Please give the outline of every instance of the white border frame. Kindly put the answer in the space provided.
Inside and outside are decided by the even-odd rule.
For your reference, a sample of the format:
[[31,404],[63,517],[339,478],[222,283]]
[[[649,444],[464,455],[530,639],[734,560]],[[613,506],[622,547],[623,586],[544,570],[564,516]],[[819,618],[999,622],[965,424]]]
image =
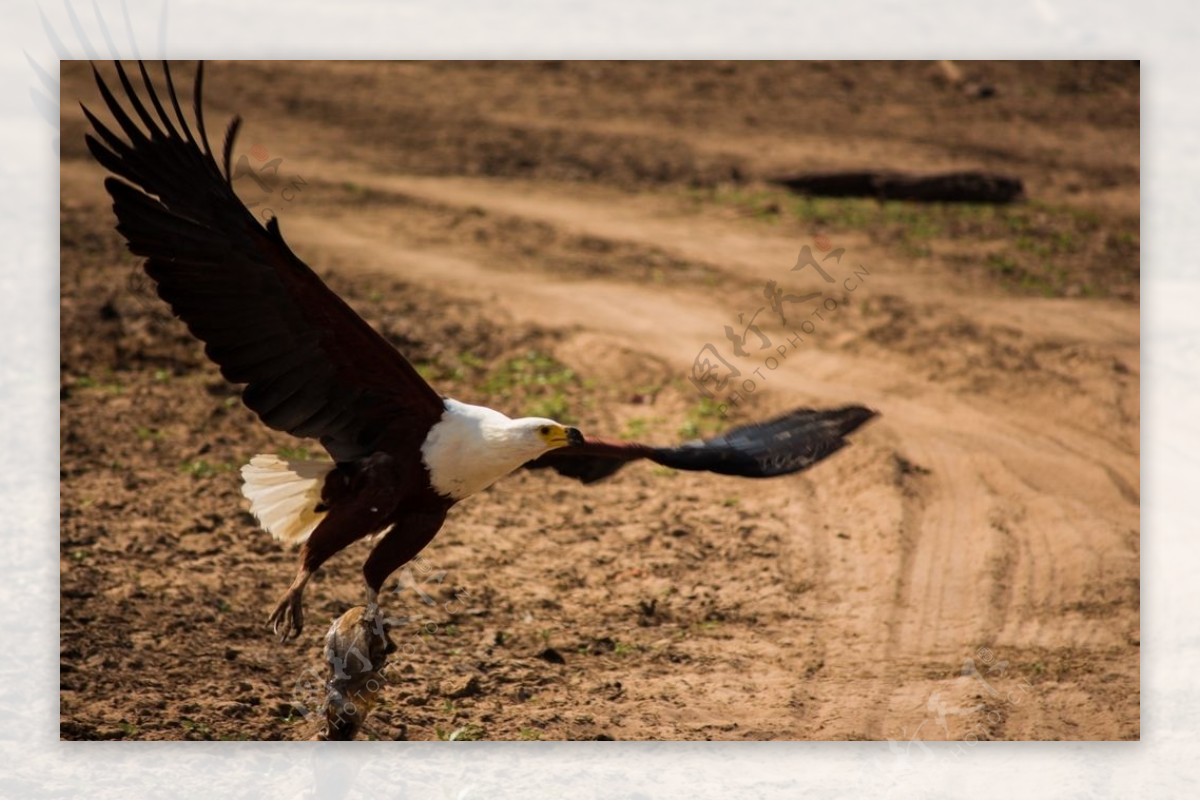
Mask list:
[[[884,743],[475,743],[447,744],[59,743],[58,736],[57,424],[58,246],[57,114],[39,108],[47,94],[29,60],[55,76],[56,52],[45,29],[57,30],[73,58],[84,56],[68,6],[99,56],[110,52],[96,24],[91,0],[57,0],[44,5],[7,3],[0,85],[0,193],[3,258],[0,276],[0,396],[5,414],[0,439],[0,485],[6,522],[0,556],[0,638],[10,653],[0,664],[0,794],[17,796],[270,797],[312,796],[489,797],[970,796],[983,797],[1178,796],[1200,789],[1198,601],[1196,520],[1200,518],[1200,425],[1191,413],[1200,385],[1200,272],[1197,261],[1200,142],[1193,62],[1200,13],[1182,4],[1028,0],[1010,4],[845,2],[581,2],[388,2],[125,0],[142,56],[183,58],[714,58],[1142,58],[1144,170],[1143,575],[1142,743],[995,743],[964,750],[948,743],[897,755]],[[130,56],[121,0],[97,0],[122,56]]]

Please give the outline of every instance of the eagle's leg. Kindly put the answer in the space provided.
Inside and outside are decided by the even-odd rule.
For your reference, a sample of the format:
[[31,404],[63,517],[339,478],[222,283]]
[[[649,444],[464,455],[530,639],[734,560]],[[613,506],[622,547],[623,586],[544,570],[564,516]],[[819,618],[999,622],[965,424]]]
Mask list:
[[366,608],[368,617],[373,617],[378,610],[378,590],[368,585],[366,596]]
[[383,584],[392,573],[409,561],[428,544],[440,529],[445,519],[446,509],[431,512],[409,513],[400,518],[390,530],[380,539],[371,552],[363,567],[363,574],[366,585],[367,617],[374,619],[379,610],[378,597]]
[[269,624],[281,642],[298,637],[303,628],[303,612],[302,605],[304,589],[312,575],[333,555],[369,532],[369,524],[358,518],[355,507],[335,507],[317,527],[304,543],[300,552],[300,566],[295,578],[269,619]]
[[285,642],[289,639],[297,637],[302,632],[303,620],[303,591],[312,574],[310,570],[302,563],[296,577],[272,614],[268,622],[274,632],[281,642]]

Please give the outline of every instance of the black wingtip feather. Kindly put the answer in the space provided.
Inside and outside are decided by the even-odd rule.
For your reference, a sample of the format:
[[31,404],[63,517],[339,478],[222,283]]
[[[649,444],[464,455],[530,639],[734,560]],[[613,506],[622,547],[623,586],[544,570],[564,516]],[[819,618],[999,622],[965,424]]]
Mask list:
[[878,411],[863,406],[847,406],[828,413],[839,435],[844,436],[854,431],[867,422],[880,415]]
[[180,130],[183,137],[189,144],[194,144],[195,141],[182,111],[174,85],[168,61],[164,60],[161,62],[167,87],[168,95],[180,126]]
[[138,60],[138,66],[146,92],[164,128],[168,138],[177,138],[178,134],[165,109],[158,98],[154,88],[153,82],[144,61]]
[[161,132],[138,95],[121,63],[117,61],[114,62],[120,83],[131,105],[146,129],[151,139],[161,138]]
[[204,154],[211,157],[212,152],[208,141],[204,122],[202,96],[204,65],[204,61],[198,61],[193,92],[194,115],[196,119],[197,130]]
[[227,129],[223,149],[223,162],[226,182],[231,186],[233,180],[231,163],[234,144],[242,122],[240,115],[233,117]]

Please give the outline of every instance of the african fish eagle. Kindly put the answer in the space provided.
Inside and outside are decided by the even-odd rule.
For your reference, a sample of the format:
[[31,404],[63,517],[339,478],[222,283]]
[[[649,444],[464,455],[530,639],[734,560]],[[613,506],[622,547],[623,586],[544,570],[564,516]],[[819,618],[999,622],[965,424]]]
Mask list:
[[300,461],[259,454],[242,468],[243,492],[260,524],[279,541],[301,545],[299,571],[268,622],[283,642],[302,630],[302,593],[311,576],[329,557],[364,537],[382,534],[363,565],[368,609],[375,610],[383,581],[431,542],[452,506],[521,467],[549,468],[587,484],[611,475],[628,461],[647,459],[667,467],[757,478],[791,474],[818,462],[847,444],[844,438],[876,413],[859,405],[827,410],[797,409],[767,422],[740,426],[714,438],[665,447],[592,438],[549,418],[511,418],[498,411],[443,397],[428,384],[405,358],[342,300],[286,245],[275,217],[263,226],[233,192],[230,160],[240,117],[229,123],[219,166],[206,135],[202,104],[203,63],[196,70],[193,97],[194,133],[183,112],[167,64],[163,62],[167,111],[144,64],[138,65],[149,108],[119,62],[115,67],[126,102],[119,101],[93,66],[99,91],[123,138],[83,107],[94,132],[85,138],[92,155],[114,175],[105,179],[121,233],[173,313],[183,321],[228,382],[244,385],[241,399],[269,428],[320,442],[333,461]]

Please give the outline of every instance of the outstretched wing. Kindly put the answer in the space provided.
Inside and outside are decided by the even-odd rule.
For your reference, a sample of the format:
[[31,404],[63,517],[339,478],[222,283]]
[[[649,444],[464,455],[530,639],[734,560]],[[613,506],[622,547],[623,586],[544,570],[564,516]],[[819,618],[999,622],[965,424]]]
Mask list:
[[163,66],[167,98],[175,119],[166,110],[143,63],[139,62],[140,76],[153,111],[147,108],[119,62],[115,68],[132,116],[93,68],[102,98],[124,137],[117,136],[84,106],[95,135],[86,135],[87,145],[96,159],[116,176],[105,179],[121,233],[133,253],[146,257],[145,270],[156,283],[157,293],[200,341],[227,380],[245,385],[241,398],[268,426],[302,437],[316,437],[338,461],[356,459],[424,434],[443,412],[443,400],[398,352],[322,282],[285,244],[275,218],[264,228],[233,192],[230,159],[240,118],[232,120],[223,146],[223,173],[206,138],[202,105],[203,63],[197,67],[193,97],[196,134],[188,127],[166,62]]
[[830,410],[798,409],[766,422],[742,425],[709,440],[698,440],[673,447],[657,447],[641,444],[588,439],[581,445],[557,449],[525,465],[534,469],[551,468],[562,474],[588,484],[610,476],[631,460],[645,459],[679,470],[705,471],[728,475],[757,478],[780,476],[800,471],[820,461],[849,443],[844,438],[878,413],[857,405]]

